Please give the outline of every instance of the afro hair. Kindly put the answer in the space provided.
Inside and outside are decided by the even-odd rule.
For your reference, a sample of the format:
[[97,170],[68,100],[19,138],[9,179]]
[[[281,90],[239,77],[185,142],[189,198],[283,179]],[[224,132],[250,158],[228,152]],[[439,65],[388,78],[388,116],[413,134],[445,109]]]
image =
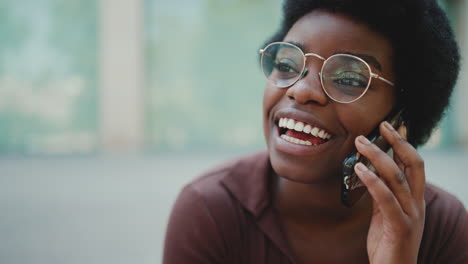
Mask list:
[[435,0],[285,0],[283,6],[283,20],[279,29],[267,42],[282,41],[289,30],[301,17],[316,9],[322,9],[330,12],[346,14],[360,22],[366,24],[373,30],[385,36],[391,44],[394,50],[394,61],[396,77],[395,84],[399,92],[398,101],[405,109],[403,117],[408,128],[408,140],[413,146],[417,147],[426,142],[442,117],[445,110],[449,104],[450,98],[458,76],[460,55],[454,36],[447,17]]

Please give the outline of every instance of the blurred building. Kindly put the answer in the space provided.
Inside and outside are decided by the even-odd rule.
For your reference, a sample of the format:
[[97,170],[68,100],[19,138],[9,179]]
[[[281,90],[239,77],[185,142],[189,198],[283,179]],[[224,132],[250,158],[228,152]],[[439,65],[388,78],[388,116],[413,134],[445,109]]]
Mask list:
[[[0,154],[48,154],[143,151],[156,152],[174,151],[185,152],[256,149],[264,147],[261,123],[261,100],[264,81],[258,66],[257,51],[266,37],[276,29],[280,19],[280,1],[257,0],[253,1],[182,0],[174,1],[150,0],[141,1],[87,0],[25,0],[21,1],[5,0],[0,3],[0,31],[2,38],[0,45]],[[468,109],[468,70],[465,64],[450,110],[428,147],[468,147],[468,123],[463,121]],[[468,13],[467,1],[447,0],[442,2],[452,19],[464,57],[468,57],[468,18],[462,14]]]

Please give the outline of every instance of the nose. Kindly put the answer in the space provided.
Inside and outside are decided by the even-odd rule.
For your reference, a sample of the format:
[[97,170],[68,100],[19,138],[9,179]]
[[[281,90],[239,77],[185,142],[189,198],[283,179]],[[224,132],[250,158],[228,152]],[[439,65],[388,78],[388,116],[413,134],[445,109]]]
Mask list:
[[322,105],[326,105],[328,101],[328,97],[323,90],[320,78],[320,68],[310,70],[306,68],[302,74],[300,79],[287,90],[286,94],[290,99],[295,101],[300,104],[307,104],[314,103]]

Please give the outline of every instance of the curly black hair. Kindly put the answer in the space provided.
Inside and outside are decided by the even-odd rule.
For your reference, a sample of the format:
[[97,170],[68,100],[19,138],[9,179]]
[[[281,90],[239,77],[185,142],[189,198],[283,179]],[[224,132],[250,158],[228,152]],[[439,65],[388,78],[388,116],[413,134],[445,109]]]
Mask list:
[[394,50],[394,56],[393,60],[396,76],[395,85],[400,92],[398,96],[398,101],[405,109],[403,117],[408,128],[408,140],[413,146],[417,147],[426,142],[432,131],[441,119],[450,101],[450,97],[458,77],[460,56],[455,38],[446,15],[435,0],[293,0],[285,0],[283,4],[283,19],[279,29],[266,43],[277,41],[282,41],[289,30],[301,17],[316,9],[345,14],[367,25],[373,30],[385,36],[390,42]]

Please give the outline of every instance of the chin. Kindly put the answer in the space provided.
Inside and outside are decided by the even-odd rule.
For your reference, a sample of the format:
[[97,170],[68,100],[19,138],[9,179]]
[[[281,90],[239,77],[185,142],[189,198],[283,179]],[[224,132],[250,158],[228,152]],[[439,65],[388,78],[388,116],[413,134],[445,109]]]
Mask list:
[[305,184],[314,184],[327,183],[341,181],[341,162],[338,166],[334,166],[325,161],[308,161],[301,158],[286,155],[288,154],[277,153],[273,150],[269,150],[271,164],[274,171],[278,176],[293,182]]

